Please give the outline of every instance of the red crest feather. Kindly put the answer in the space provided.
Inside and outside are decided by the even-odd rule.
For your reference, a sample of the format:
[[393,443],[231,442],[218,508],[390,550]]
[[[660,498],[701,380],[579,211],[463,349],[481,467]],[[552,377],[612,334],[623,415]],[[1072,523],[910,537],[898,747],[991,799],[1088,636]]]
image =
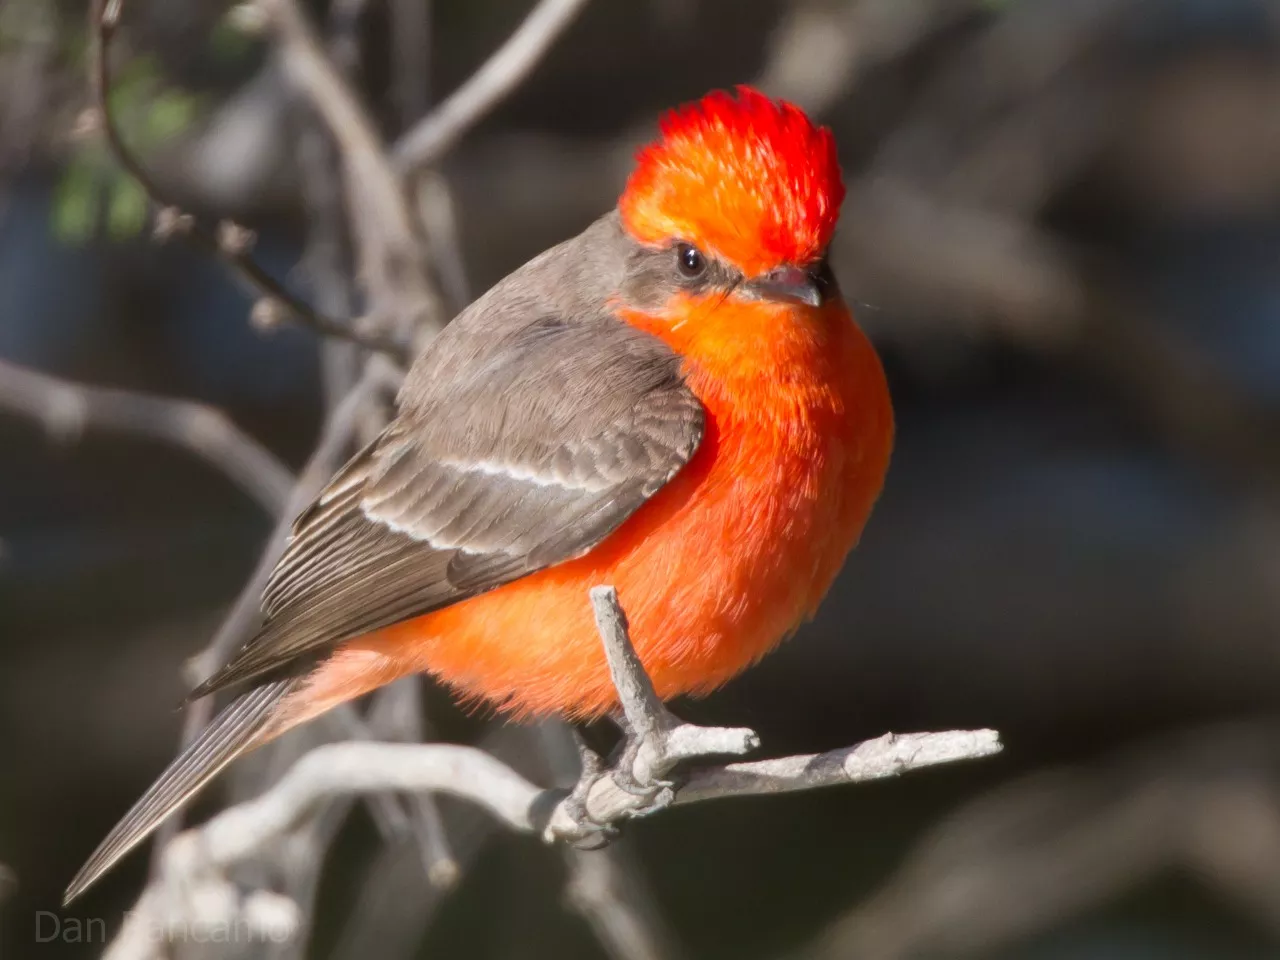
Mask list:
[[734,94],[718,91],[666,114],[660,121],[661,139],[639,150],[636,167],[618,204],[625,228],[639,241],[654,245],[683,239],[753,276],[784,264],[806,264],[822,256],[834,232],[844,191],[834,140],[829,128],[815,126],[800,108],[783,101],[774,101],[748,86],[738,86]]

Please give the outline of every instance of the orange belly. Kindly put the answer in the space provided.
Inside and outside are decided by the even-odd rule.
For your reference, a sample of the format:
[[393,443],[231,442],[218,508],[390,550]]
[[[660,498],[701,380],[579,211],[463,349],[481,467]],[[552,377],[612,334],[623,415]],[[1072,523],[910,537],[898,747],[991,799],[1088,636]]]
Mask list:
[[810,343],[784,375],[772,375],[752,390],[725,381],[712,364],[687,363],[689,383],[707,407],[707,433],[695,457],[670,483],[589,554],[480,596],[350,642],[317,669],[290,716],[290,725],[409,672],[430,671],[470,700],[489,702],[520,717],[556,713],[577,717],[596,716],[615,708],[616,698],[588,601],[591,586],[613,584],[630,621],[632,640],[661,697],[710,691],[760,658],[813,612],[856,541],[882,484],[891,444],[892,419],[881,369],[873,350],[845,315],[838,336]]

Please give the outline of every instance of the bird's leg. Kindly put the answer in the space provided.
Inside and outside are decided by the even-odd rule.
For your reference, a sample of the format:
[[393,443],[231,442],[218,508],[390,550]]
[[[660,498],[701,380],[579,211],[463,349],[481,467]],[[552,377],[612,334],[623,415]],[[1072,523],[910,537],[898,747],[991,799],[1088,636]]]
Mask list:
[[592,825],[651,814],[674,803],[677,783],[669,777],[681,762],[723,755],[741,756],[760,745],[754,732],[744,728],[709,728],[683,723],[666,708],[631,642],[626,616],[613,586],[592,587],[590,598],[619,705],[612,716],[625,735],[622,749],[608,769],[601,772],[597,756],[584,762],[584,774],[569,801],[563,801],[552,814],[543,835],[547,838],[578,842]]

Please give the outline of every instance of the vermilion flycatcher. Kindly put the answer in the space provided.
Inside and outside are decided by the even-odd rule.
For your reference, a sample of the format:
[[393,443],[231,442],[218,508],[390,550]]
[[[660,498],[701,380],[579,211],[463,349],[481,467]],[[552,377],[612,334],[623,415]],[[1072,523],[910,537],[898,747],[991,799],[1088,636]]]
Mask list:
[[643,149],[616,209],[509,275],[460,314],[416,361],[400,393],[398,414],[377,439],[346,465],[295,523],[293,537],[264,592],[262,630],[193,696],[238,686],[242,691],[163,774],[103,842],[67,890],[73,898],[235,757],[341,703],[410,673],[428,671],[471,700],[487,702],[518,716],[598,717],[618,704],[587,597],[590,586],[613,584],[628,615],[633,643],[660,696],[708,692],[756,661],[814,612],[862,530],[882,485],[892,443],[892,409],[879,360],[840,296],[826,258],[844,192],[833,137],[794,107],[741,87],[734,94],[715,93],[662,119],[660,139]]

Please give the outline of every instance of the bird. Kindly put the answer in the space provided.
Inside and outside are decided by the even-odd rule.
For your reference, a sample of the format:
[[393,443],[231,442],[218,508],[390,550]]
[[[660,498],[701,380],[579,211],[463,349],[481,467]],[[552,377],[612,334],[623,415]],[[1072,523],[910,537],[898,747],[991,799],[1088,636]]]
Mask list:
[[753,664],[812,617],[860,535],[884,484],[895,433],[892,405],[881,361],[842,297],[828,257],[845,192],[833,134],[794,105],[738,85],[665,112],[656,139],[640,148],[617,204],[578,234],[532,258],[461,311],[417,356],[397,396],[395,415],[377,437],[345,464],[300,516],[262,595],[262,628],[191,696],[235,691],[235,697],[161,775],[94,852],[66,890],[69,903],[234,759],[332,708],[407,675],[429,673],[470,704],[486,704],[517,720],[554,716],[580,721],[609,716],[619,705],[587,596],[592,586],[615,586],[639,657],[661,699],[708,693]]

